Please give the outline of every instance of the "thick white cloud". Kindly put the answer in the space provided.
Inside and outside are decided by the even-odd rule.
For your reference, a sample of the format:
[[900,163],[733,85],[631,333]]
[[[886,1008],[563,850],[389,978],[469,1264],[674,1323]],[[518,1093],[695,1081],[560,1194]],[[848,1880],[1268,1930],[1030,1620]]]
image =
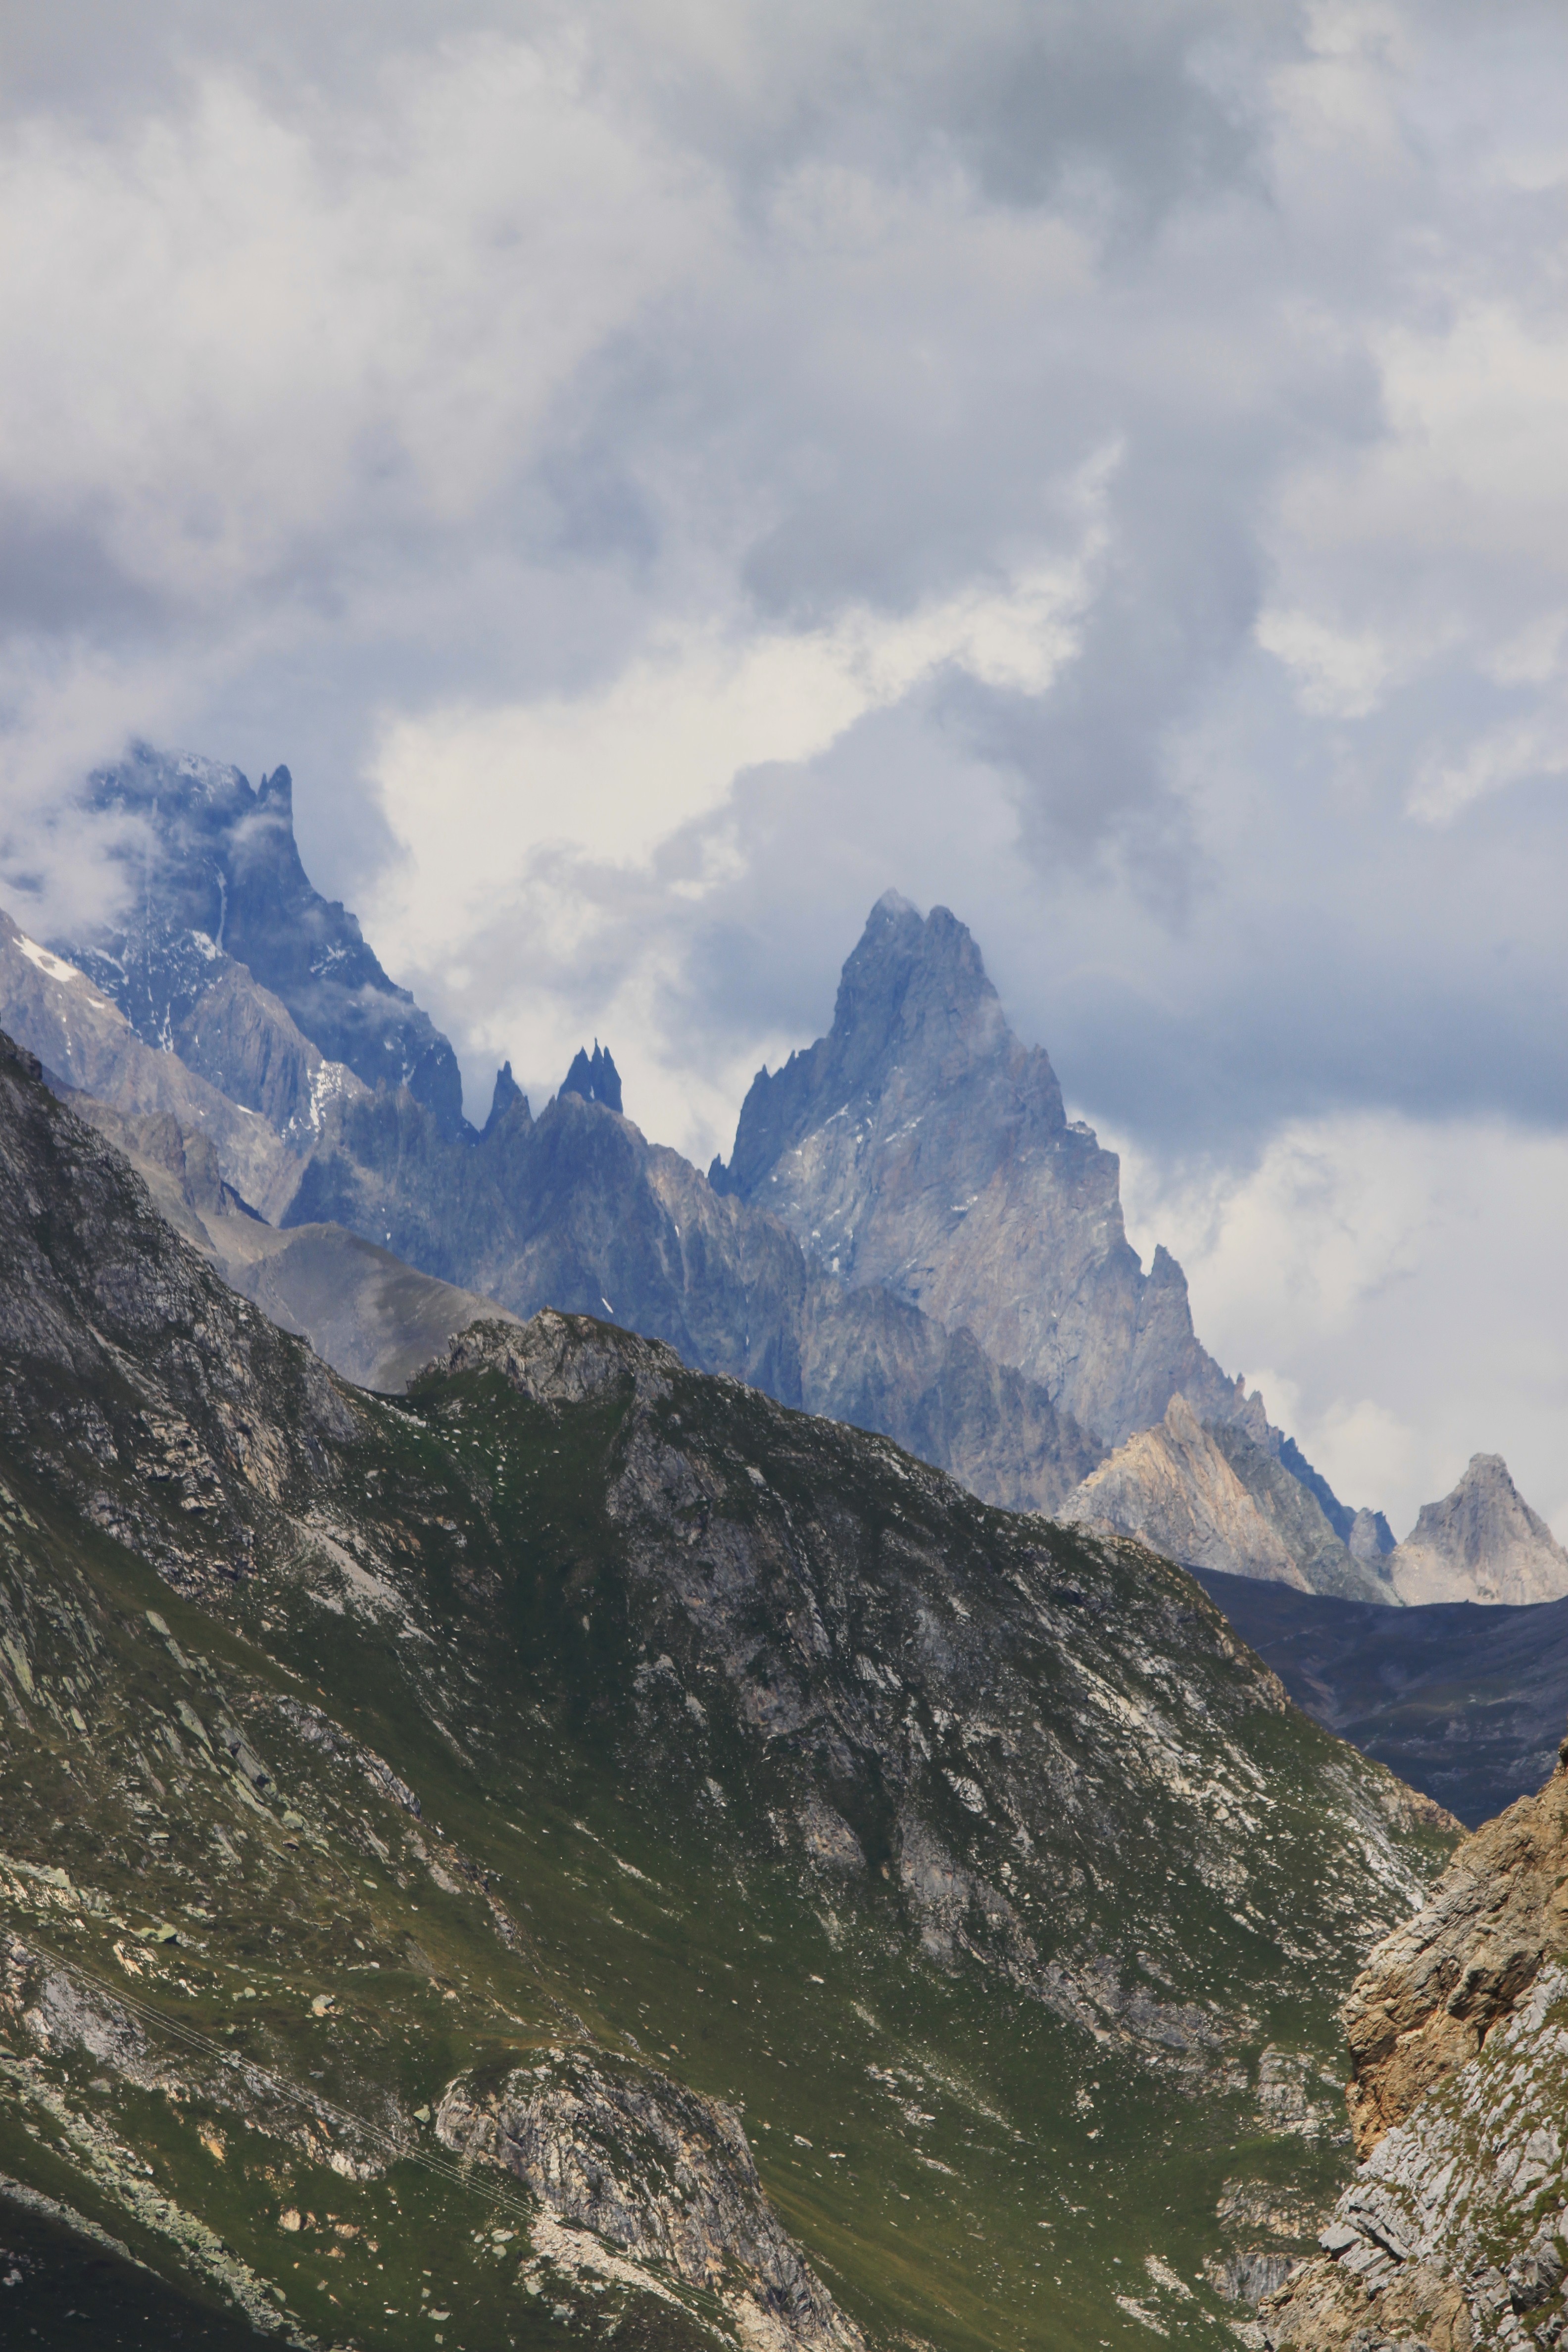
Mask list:
[[[1475,1451],[1504,1451],[1521,1489],[1562,1535],[1568,1535],[1568,1471],[1562,1434],[1568,1419],[1568,1253],[1543,1246],[1568,1196],[1568,1139],[1490,1121],[1420,1121],[1371,1113],[1289,1122],[1271,1138],[1258,1164],[1246,1171],[1182,1171],[1124,1147],[1123,1190],[1134,1244],[1163,1237],[1184,1263],[1201,1329],[1229,1369],[1243,1370],[1345,1496],[1377,1499],[1403,1537],[1422,1503],[1448,1491]],[[1286,1335],[1288,1364],[1274,1353]]]
[[[1020,1029],[1051,1045],[1073,1099],[1121,1137],[1194,1271],[1202,1327],[1222,1353],[1269,1365],[1304,1433],[1360,1496],[1443,1483],[1451,1443],[1539,1448],[1562,1386],[1538,1336],[1564,1251],[1542,1173],[1563,1133],[1568,608],[1568,339],[1562,328],[1568,23],[1529,0],[1489,12],[1386,0],[1142,0],[817,5],[435,5],[106,8],[62,0],[12,44],[0,121],[0,862],[35,930],[96,899],[103,874],[58,814],[69,780],[132,732],[294,772],[306,856],[454,1034],[476,1087],[504,1054],[537,1091],[590,1033],[613,1045],[645,1125],[695,1151],[722,1143],[750,1069],[818,1029],[865,907],[890,881],[972,921]],[[1519,1279],[1488,1280],[1481,1179],[1519,1247]],[[1340,1266],[1383,1262],[1405,1269],[1330,1314]]]

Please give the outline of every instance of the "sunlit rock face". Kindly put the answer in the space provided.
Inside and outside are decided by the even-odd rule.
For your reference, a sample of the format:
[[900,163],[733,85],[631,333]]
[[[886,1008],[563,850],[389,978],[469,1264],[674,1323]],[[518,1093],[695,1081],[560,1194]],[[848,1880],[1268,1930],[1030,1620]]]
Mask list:
[[1400,1598],[1412,1604],[1460,1601],[1523,1604],[1555,1599],[1568,1593],[1568,1553],[1555,1541],[1549,1528],[1519,1494],[1501,1456],[1477,1454],[1449,1496],[1422,1507],[1415,1528],[1392,1554],[1388,1567]]
[[1376,1556],[1371,1562],[1353,1557],[1333,1530],[1314,1495],[1268,1450],[1233,1424],[1201,1425],[1184,1396],[1176,1394],[1155,1428],[1136,1433],[1089,1475],[1064,1508],[1068,1520],[1105,1524],[1191,1566],[1289,1585],[1298,1589],[1387,1603],[1394,1598]]

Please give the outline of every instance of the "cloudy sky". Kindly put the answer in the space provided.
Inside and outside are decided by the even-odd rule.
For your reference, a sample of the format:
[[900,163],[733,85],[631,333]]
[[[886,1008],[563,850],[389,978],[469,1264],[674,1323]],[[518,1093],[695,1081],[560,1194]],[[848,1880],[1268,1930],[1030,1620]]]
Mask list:
[[1252,1377],[1351,1500],[1384,1503],[1400,1531],[1479,1448],[1506,1452],[1526,1493],[1568,1535],[1568,929],[1562,901],[1568,835],[1568,18],[1558,5],[1198,0],[578,0],[578,5],[56,5],[11,18],[0,102],[0,765],[8,898],[38,928],[95,880],[47,820],[84,770],[136,735],[261,769],[289,762],[306,861],[456,1038],[479,1116],[501,1055],[541,1099],[584,1037],[610,1042],[644,1129],[702,1158],[727,1142],[749,1074],[826,1025],[837,967],[882,888],[951,905],[974,929],[1018,1031],[1050,1048],[1072,1105],[1122,1150],[1132,1235],[1183,1256],[1207,1344]]

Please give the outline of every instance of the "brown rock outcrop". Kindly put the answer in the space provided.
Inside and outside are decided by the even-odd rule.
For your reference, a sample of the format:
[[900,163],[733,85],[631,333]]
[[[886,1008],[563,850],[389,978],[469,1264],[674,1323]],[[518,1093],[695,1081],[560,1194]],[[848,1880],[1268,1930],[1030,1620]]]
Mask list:
[[1347,2097],[1357,2153],[1364,2158],[1390,2128],[1405,2120],[1430,2084],[1474,2057],[1494,2026],[1514,2010],[1549,1955],[1568,1953],[1568,1767],[1563,1764],[1537,1797],[1521,1800],[1460,1846],[1423,1911],[1379,1945],[1353,1986],[1343,2013],[1353,2074]]
[[1568,1741],[1562,1765],[1536,1797],[1520,1801],[1460,1847],[1422,1912],[1376,1947],[1343,2011],[1354,2074],[1347,2098],[1361,2166],[1319,2238],[1324,2254],[1301,2266],[1258,2314],[1263,2342],[1273,2352],[1369,2352],[1418,2343],[1432,2352],[1469,2352],[1481,2346],[1555,2347],[1568,2333],[1568,2184],[1563,2127],[1568,2063]]
[[1261,1578],[1309,1590],[1308,1580],[1279,1533],[1268,1524],[1211,1434],[1204,1428],[1182,1394],[1173,1396],[1158,1426],[1133,1434],[1084,1480],[1061,1513],[1067,1522],[1101,1522],[1185,1564]]

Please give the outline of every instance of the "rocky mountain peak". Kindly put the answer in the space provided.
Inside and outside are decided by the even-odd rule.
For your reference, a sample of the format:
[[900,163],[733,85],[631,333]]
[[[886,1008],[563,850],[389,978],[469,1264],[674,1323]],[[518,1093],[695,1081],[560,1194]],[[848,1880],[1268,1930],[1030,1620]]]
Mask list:
[[760,1072],[745,1099],[728,1170],[715,1162],[711,1181],[776,1213],[829,1271],[856,1285],[882,1282],[951,1329],[967,1328],[999,1363],[1020,1370],[1103,1444],[1158,1422],[1177,1389],[1207,1418],[1232,1418],[1246,1402],[1194,1340],[1182,1269],[1161,1250],[1148,1276],[1124,1237],[1117,1161],[1083,1122],[1067,1122],[1059,1084],[1045,1049],[1026,1047],[1011,1030],[971,932],[944,907],[925,916],[892,892],[879,900],[843,970],[831,1031],[773,1074]]
[[1463,1601],[1520,1604],[1555,1599],[1568,1593],[1568,1556],[1540,1516],[1521,1497],[1501,1455],[1477,1453],[1448,1496],[1422,1507],[1415,1528],[1390,1557],[1389,1569],[1401,1598],[1411,1603]]
[[461,1080],[453,1049],[409,994],[388,978],[352,913],[313,889],[292,833],[292,776],[280,765],[256,788],[233,766],[136,744],[124,761],[90,777],[84,793],[88,807],[123,818],[126,887],[121,915],[81,939],[54,943],[118,1004],[145,1043],[167,1051],[202,999],[230,965],[244,966],[327,1061],[343,1065],[366,1085],[406,1085],[449,1135],[463,1128]]
[[562,1094],[575,1094],[590,1101],[600,1103],[617,1113],[623,1113],[622,1086],[620,1076],[608,1049],[601,1048],[595,1037],[592,1056],[581,1047],[574,1058],[561,1090]]
[[507,1059],[496,1072],[491,1107],[482,1132],[483,1137],[489,1138],[516,1104],[523,1106],[521,1115],[525,1120],[531,1116],[527,1099],[514,1079],[510,1063]]
[[889,1106],[906,1120],[965,1085],[990,1092],[999,1079],[1006,1090],[1012,1127],[1022,1120],[1047,1134],[1066,1125],[1059,1087],[1045,1052],[1026,1053],[1012,1034],[972,933],[946,908],[937,907],[925,918],[897,892],[889,891],[872,908],[859,940],[843,966],[830,1032],[774,1073],[760,1072],[743,1104],[729,1169],[714,1165],[717,1188],[752,1198],[771,1181],[781,1155],[840,1114],[851,1131]]

